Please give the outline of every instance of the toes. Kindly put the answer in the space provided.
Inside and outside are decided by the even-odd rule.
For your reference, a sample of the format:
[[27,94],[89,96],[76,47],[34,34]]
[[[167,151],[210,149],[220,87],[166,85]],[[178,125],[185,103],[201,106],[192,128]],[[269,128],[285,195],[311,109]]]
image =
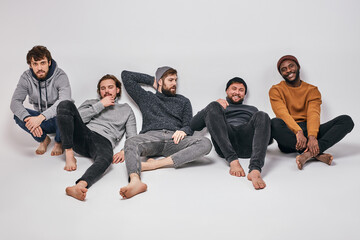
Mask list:
[[296,160],[296,163],[299,170],[302,170],[302,165],[299,160]]

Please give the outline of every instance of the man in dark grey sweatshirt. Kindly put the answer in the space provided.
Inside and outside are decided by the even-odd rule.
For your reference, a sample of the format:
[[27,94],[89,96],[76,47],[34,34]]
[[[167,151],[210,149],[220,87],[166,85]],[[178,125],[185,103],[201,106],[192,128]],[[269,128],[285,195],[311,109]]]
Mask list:
[[86,171],[81,178],[76,181],[76,185],[72,186],[66,188],[66,193],[71,196],[79,200],[85,200],[87,189],[102,175],[112,162],[117,163],[124,161],[124,151],[122,150],[113,156],[113,149],[123,136],[125,132],[127,139],[136,135],[136,123],[134,114],[128,103],[121,104],[117,103],[117,99],[121,96],[121,83],[115,76],[108,74],[100,79],[97,86],[100,99],[87,100],[77,109],[75,105],[70,101],[63,101],[58,105],[57,112],[57,119],[62,139],[63,146],[65,150],[66,160],[65,170],[70,171],[74,171],[77,167],[74,155],[74,151],[84,156],[92,158],[94,162]]
[[[12,97],[10,108],[14,114],[14,120],[22,129],[31,134],[36,141],[40,143],[35,154],[44,154],[51,140],[47,134],[56,133],[55,138],[55,144],[50,155],[60,155],[63,151],[60,136],[56,122],[56,108],[59,102],[63,100],[71,100],[71,93],[70,84],[67,76],[63,70],[59,68],[46,47],[42,46],[35,46],[27,53],[27,62],[30,68],[22,74]],[[32,103],[35,111],[24,107],[23,103],[27,96],[31,105]]]
[[[130,179],[130,183],[126,186],[120,189],[120,195],[124,198],[130,198],[139,193],[146,191],[147,187],[140,179],[140,175],[141,171],[152,170],[167,166],[174,166],[175,168],[199,158],[209,153],[211,149],[211,144],[210,140],[204,137],[197,137],[191,136],[193,132],[190,127],[190,123],[192,116],[192,109],[190,101],[185,97],[176,93],[177,77],[177,71],[169,67],[161,67],[156,71],[155,78],[151,76],[144,74],[126,71],[122,71],[122,77],[125,88],[134,101],[137,103],[143,116],[143,122],[142,129],[139,135],[126,140],[125,145],[125,155],[127,170]],[[164,158],[155,160],[150,158],[145,162],[141,162],[141,156],[152,157],[150,156],[164,156]],[[140,85],[141,84],[152,86],[156,89],[156,93],[144,90]]]
[[261,176],[261,169],[263,166],[267,147],[270,141],[270,132],[271,130],[270,119],[267,113],[260,111],[253,106],[242,104],[247,91],[247,85],[243,79],[236,77],[228,81],[226,88],[227,99],[219,99],[211,103],[195,115],[191,122],[191,128],[196,131],[199,131],[206,127],[210,133],[216,152],[228,162],[230,166],[230,174],[239,177],[245,177],[245,173],[239,162],[238,158],[250,158],[248,179],[252,182],[255,189],[262,189],[266,186]]

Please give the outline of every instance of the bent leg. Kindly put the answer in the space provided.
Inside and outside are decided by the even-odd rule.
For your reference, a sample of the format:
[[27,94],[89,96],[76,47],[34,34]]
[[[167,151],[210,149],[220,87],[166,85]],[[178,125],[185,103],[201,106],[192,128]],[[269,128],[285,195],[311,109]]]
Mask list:
[[320,153],[322,153],[334,145],[342,139],[349,133],[351,132],[354,126],[354,123],[350,116],[346,115],[341,115],[326,123],[320,125],[319,129],[318,138],[318,142],[320,150]]
[[[25,126],[27,124],[22,120],[21,120],[16,116],[14,114],[14,119],[17,125],[32,136],[34,139],[36,141],[40,143],[44,141],[47,135],[44,131],[41,137],[37,137],[33,136],[29,129]],[[38,116],[40,113],[36,111],[29,109],[26,108],[30,116]]]
[[249,123],[253,130],[254,134],[252,140],[252,151],[250,160],[249,171],[250,172],[253,170],[257,170],[261,173],[261,169],[264,165],[265,158],[267,147],[269,143],[271,135],[271,124],[270,119],[267,113],[261,111],[257,111],[252,117],[249,122]]
[[218,154],[224,157],[229,163],[234,160],[238,159],[238,155],[234,149],[229,138],[229,129],[227,124],[225,115],[224,110],[220,104],[216,102],[211,102],[205,109],[204,119],[207,128],[216,147],[218,153],[219,149],[222,154]]
[[191,162],[204,156],[208,154],[211,150],[212,146],[210,140],[207,138],[203,137],[187,136],[176,145],[171,138],[173,131],[169,135],[171,140],[167,141],[165,144],[164,150],[162,151],[161,155],[168,157],[171,157],[174,167],[176,168],[186,163]]
[[57,108],[57,124],[62,140],[62,146],[65,150],[66,164],[64,169],[68,171],[76,170],[76,160],[74,156],[73,150],[84,156],[89,157],[89,143],[91,139],[91,135],[92,133],[83,122],[79,113],[74,103],[68,100],[60,102]]
[[125,151],[125,159],[127,170],[129,177],[132,173],[136,173],[139,177],[142,171],[141,156],[155,156],[160,154],[164,147],[164,140],[162,139],[163,131],[150,131],[143,134],[140,134],[127,139],[125,142],[124,153]]
[[[285,122],[282,119],[278,118],[275,118],[271,119],[271,137],[275,139],[277,141],[279,149],[283,152],[285,153],[289,153],[298,152],[296,149],[296,145],[297,141],[296,136],[287,126]],[[305,136],[307,136],[306,123],[307,122],[301,122],[297,124],[303,129],[303,131]]]

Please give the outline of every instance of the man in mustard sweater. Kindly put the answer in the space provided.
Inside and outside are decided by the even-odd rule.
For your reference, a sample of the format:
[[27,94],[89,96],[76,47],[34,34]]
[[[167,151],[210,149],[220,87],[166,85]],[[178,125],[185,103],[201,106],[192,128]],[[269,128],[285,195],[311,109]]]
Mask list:
[[325,163],[331,165],[334,156],[323,152],[338,142],[350,132],[354,126],[352,119],[347,115],[341,115],[326,123],[320,125],[320,115],[321,95],[317,87],[300,80],[300,65],[298,61],[294,56],[287,55],[280,58],[277,64],[278,70],[284,79],[278,84],[272,86],[269,92],[270,100],[272,108],[276,116],[271,122],[272,137],[278,142],[279,149],[285,153],[299,152],[301,154],[296,157],[297,166],[301,170],[306,162],[311,159],[315,159]]

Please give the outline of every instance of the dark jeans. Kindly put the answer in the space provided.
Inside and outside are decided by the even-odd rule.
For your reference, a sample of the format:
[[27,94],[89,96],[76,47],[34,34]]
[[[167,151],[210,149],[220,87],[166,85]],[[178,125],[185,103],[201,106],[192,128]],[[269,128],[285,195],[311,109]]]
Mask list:
[[250,158],[249,172],[255,169],[260,171],[264,164],[267,147],[270,141],[270,117],[264,112],[260,111],[255,113],[247,124],[236,126],[229,125],[226,120],[225,112],[222,106],[216,102],[211,102],[207,107],[194,116],[191,122],[191,129],[198,131],[206,126],[210,134],[215,149],[219,156],[224,157],[230,164],[230,162],[239,158]]
[[[320,125],[318,134],[317,138],[320,151],[322,153],[345,137],[349,133],[353,130],[354,124],[351,118],[347,115],[341,115],[332,120]],[[296,136],[287,126],[285,122],[281,119],[277,118],[273,118],[271,121],[271,125],[272,137],[278,142],[278,146],[281,151],[285,153],[290,153],[297,152],[302,153],[305,149],[299,151],[295,148],[297,141]],[[304,132],[304,136],[307,137],[307,131],[306,122],[298,122],[298,124]]]
[[61,102],[60,102],[57,108],[57,116],[58,126],[60,130],[60,134],[62,139],[62,145],[64,149],[73,148],[74,151],[86,157],[92,158],[94,162],[86,171],[82,177],[75,182],[77,183],[82,180],[87,182],[87,189],[96,181],[96,179],[102,175],[112,162],[113,156],[113,151],[112,146],[109,140],[97,133],[90,130],[83,121],[76,107],[73,102],[66,100]]
[[[56,117],[46,120],[43,121],[40,125],[43,131],[43,133],[41,137],[36,137],[32,135],[25,125],[26,123],[22,120],[21,120],[16,116],[14,114],[14,119],[16,123],[17,124],[24,130],[30,134],[37,142],[43,142],[48,134],[56,133],[55,134],[55,140],[58,144],[59,143],[61,142],[59,128],[58,130],[57,124]],[[26,109],[31,116],[36,116],[40,115],[40,113],[34,110],[28,109],[26,107]]]

